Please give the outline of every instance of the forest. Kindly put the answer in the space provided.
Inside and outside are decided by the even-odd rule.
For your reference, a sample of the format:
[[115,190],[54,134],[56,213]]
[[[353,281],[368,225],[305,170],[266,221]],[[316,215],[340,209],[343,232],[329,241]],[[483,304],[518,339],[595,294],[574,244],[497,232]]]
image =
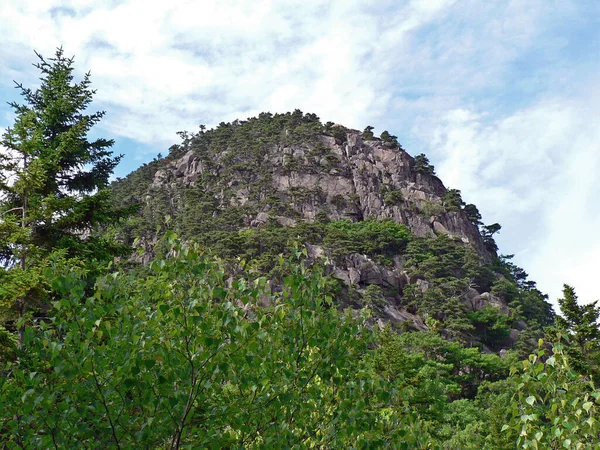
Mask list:
[[[405,449],[599,449],[600,307],[595,303],[580,304],[574,288],[565,284],[557,313],[524,271],[499,252],[493,237],[500,225],[484,225],[475,205],[464,203],[458,190],[443,188],[425,154],[409,158],[395,136],[386,131],[377,139],[369,126],[357,133],[298,110],[283,114],[262,113],[257,117],[181,134],[181,143],[122,179],[110,180],[121,157],[112,153],[113,140],[88,137],[105,112],[90,112],[94,95],[89,74],[76,81],[74,62],[59,49],[51,59],[38,55],[39,87],[18,86],[23,103],[11,103],[16,119],[2,136],[0,154],[0,447],[8,449],[127,448],[167,449],[378,448]],[[391,173],[371,174],[372,167],[384,167],[388,151],[405,159],[411,181],[441,194],[418,198]],[[280,181],[320,177],[357,178],[374,192],[332,193],[327,185],[280,185]],[[356,172],[335,149],[354,143],[367,150]],[[469,237],[461,240],[450,233],[452,223]],[[355,260],[365,276],[352,279]],[[399,310],[407,320],[391,320]]]

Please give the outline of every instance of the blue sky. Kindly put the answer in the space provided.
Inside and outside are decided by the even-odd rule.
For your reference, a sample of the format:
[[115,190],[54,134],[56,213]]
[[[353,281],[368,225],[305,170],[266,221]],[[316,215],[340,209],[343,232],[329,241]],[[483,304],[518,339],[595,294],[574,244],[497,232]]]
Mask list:
[[[179,141],[176,132],[254,115],[262,111],[283,112],[297,108],[359,130],[371,124],[379,131],[390,130],[411,154],[426,152],[446,186],[462,190],[464,200],[477,204],[487,223],[499,222],[504,226],[497,240],[503,253],[516,255],[515,259],[554,301],[565,282],[574,285],[583,302],[600,298],[596,275],[600,269],[600,126],[600,1],[590,0],[555,1],[551,0],[481,1],[436,0],[371,2],[359,0],[267,1],[188,1],[150,2],[139,0],[25,0],[0,3],[0,100],[15,99],[12,79],[34,86],[37,81],[33,49],[50,56],[58,45],[75,56],[78,71],[91,70],[93,86],[98,90],[94,107],[108,111],[96,133],[116,140],[115,151],[126,155],[115,174],[121,177]],[[0,129],[11,124],[11,111],[3,101],[0,105]]]

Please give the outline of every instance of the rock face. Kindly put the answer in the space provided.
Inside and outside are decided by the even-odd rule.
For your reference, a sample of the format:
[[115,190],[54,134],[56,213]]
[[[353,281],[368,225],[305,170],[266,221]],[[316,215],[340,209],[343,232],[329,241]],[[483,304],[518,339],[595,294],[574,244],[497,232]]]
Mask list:
[[[270,216],[276,218],[281,224],[290,225],[297,217],[311,222],[319,212],[325,212],[331,220],[348,219],[353,221],[370,218],[379,219],[389,218],[406,225],[416,236],[433,236],[437,233],[446,234],[474,248],[487,262],[492,257],[486,250],[477,226],[470,222],[465,213],[445,206],[443,198],[447,191],[440,179],[433,175],[414,171],[414,159],[398,146],[391,146],[378,139],[364,140],[359,131],[343,129],[347,137],[343,140],[320,134],[313,142],[288,145],[274,145],[266,151],[260,164],[268,166],[270,190],[283,201],[288,202],[293,210],[295,217],[286,217],[273,211],[270,205],[259,206],[250,187],[236,179],[230,180],[227,187],[234,191],[229,201],[237,206],[255,206],[255,216],[246,218],[248,226],[258,226],[266,222]],[[155,173],[152,188],[170,190],[173,197],[181,186],[192,186],[208,169],[218,177],[224,163],[223,157],[209,168],[203,163],[201,155],[190,149],[183,155]]]
[[[158,163],[145,191],[147,215],[155,214],[151,201],[160,195],[171,208],[171,214],[181,214],[187,207],[182,191],[198,188],[218,210],[237,208],[244,211],[240,228],[259,228],[273,220],[286,227],[295,226],[300,219],[311,222],[319,217],[334,220],[346,219],[353,222],[368,219],[390,219],[407,226],[414,235],[423,237],[444,234],[460,245],[473,248],[484,262],[490,262],[493,255],[488,252],[477,227],[460,207],[453,207],[444,201],[448,191],[438,177],[416,167],[415,160],[398,145],[375,138],[365,139],[361,132],[336,126],[332,134],[313,134],[308,138],[289,142],[285,139],[254,147],[258,149],[242,154],[227,146],[215,148],[214,144],[205,144],[194,138],[188,140],[174,155]],[[379,319],[393,323],[407,322],[410,328],[420,330],[428,329],[423,319],[401,305],[400,296],[407,285],[412,284],[425,293],[429,286],[427,281],[412,277],[404,270],[402,257],[395,257],[393,266],[384,266],[362,254],[349,254],[331,264],[330,273],[360,294],[373,284],[386,292],[396,292],[396,297],[386,295],[385,301],[378,305]],[[460,295],[468,310],[477,311],[489,304],[503,314],[508,314],[508,306],[498,297],[472,289]],[[328,248],[308,245],[309,257],[318,258],[328,255]],[[140,260],[148,259],[155,241],[150,238],[138,243],[145,251]]]

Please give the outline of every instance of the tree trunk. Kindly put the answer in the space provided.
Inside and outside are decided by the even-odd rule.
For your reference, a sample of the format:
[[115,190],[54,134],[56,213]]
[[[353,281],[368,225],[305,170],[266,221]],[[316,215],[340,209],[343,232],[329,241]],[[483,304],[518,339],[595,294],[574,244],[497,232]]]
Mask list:
[[[28,200],[27,191],[24,189],[23,196],[22,216],[21,227],[24,228],[28,225],[26,223],[28,204]],[[24,338],[25,326],[23,322],[18,329],[18,349],[22,348]],[[27,302],[25,297],[19,300],[19,318],[22,319],[26,311]],[[24,244],[22,248],[21,258],[20,265],[23,272],[26,270],[26,244]],[[25,154],[23,159],[24,163],[24,167],[23,170],[26,171],[27,167],[27,157]]]

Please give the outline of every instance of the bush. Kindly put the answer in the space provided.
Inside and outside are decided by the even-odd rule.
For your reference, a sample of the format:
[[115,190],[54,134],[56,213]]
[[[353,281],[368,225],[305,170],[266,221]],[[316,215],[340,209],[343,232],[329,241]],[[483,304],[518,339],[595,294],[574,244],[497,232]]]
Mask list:
[[200,252],[198,247],[183,246],[171,236],[167,240],[174,256],[152,262],[146,277],[134,278],[124,273],[115,273],[97,282],[92,296],[84,296],[85,274],[74,270],[58,276],[49,273],[51,283],[57,291],[53,323],[29,329],[25,337],[26,355],[10,365],[7,376],[0,377],[0,439],[7,448],[69,448],[318,448],[381,448],[407,440],[403,419],[389,409],[388,384],[375,380],[365,383],[365,373],[359,363],[371,340],[368,328],[350,314],[339,313],[331,304],[327,280],[320,269],[307,270],[299,259],[300,252],[283,264],[286,276],[282,292],[270,293],[265,279],[253,276],[249,267],[229,282],[220,263]]
[[383,142],[389,146],[400,146],[397,140],[397,136],[392,135],[387,131],[383,131],[380,136]]
[[335,255],[340,256],[355,253],[363,253],[383,263],[388,264],[392,263],[392,257],[403,252],[410,238],[410,232],[407,227],[390,219],[380,221],[369,219],[361,222],[352,222],[345,220],[333,222],[327,225],[324,245],[332,249]]
[[502,431],[511,437],[515,441],[518,448],[533,448],[556,449],[560,448],[597,449],[600,432],[600,422],[597,418],[600,413],[600,392],[593,383],[577,373],[570,367],[564,347],[560,341],[554,346],[550,357],[546,358],[546,352],[543,348],[544,342],[540,340],[540,349],[523,362],[521,367],[513,370],[512,375],[516,385],[510,409],[510,420],[502,427]]
[[402,203],[404,200],[403,196],[401,191],[397,190],[388,190],[384,195],[384,202],[386,206],[396,206]]
[[419,206],[421,212],[426,216],[431,217],[431,216],[436,217],[441,215],[445,213],[446,209],[443,204],[429,200],[424,200]]
[[472,323],[478,336],[481,336],[483,343],[492,348],[499,349],[504,341],[509,335],[511,318],[507,315],[500,313],[497,308],[488,305],[479,311],[473,311],[469,312],[468,316]]

